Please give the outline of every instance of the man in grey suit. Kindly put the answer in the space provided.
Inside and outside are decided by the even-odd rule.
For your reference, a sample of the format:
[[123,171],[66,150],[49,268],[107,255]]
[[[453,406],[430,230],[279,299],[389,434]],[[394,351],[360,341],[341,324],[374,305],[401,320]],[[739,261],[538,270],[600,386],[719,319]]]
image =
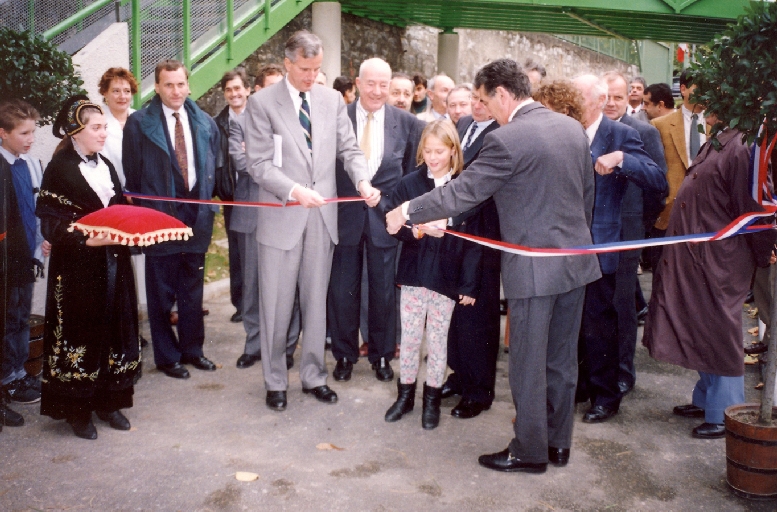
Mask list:
[[341,96],[338,92],[315,83],[323,57],[322,43],[318,37],[306,31],[298,31],[286,42],[284,63],[287,73],[285,80],[260,91],[250,98],[246,118],[246,152],[248,172],[260,186],[258,197],[260,202],[299,202],[301,206],[261,209],[257,219],[257,234],[260,284],[260,339],[267,405],[271,410],[284,411],[287,403],[288,372],[285,359],[286,341],[297,285],[299,290],[303,334],[300,375],[303,391],[326,403],[335,403],[338,395],[326,385],[327,371],[325,362],[326,298],[334,246],[338,241],[337,208],[324,200],[336,196],[335,161],[340,158],[348,175],[369,206],[377,205],[381,193],[371,186],[366,162],[357,142]]
[[[502,240],[523,246],[563,248],[591,244],[590,226],[594,199],[594,175],[587,139],[581,125],[569,117],[552,112],[531,99],[530,81],[517,63],[509,59],[499,59],[484,66],[475,77],[474,86],[482,102],[501,126],[487,135],[478,158],[455,180],[393,210],[386,216],[389,232],[395,233],[409,220],[414,224],[460,215],[493,195],[498,210]],[[595,255],[532,258],[505,252],[502,257],[504,291],[510,305],[510,384],[516,411],[515,436],[506,450],[478,458],[481,465],[499,471],[545,472],[548,461],[561,466],[568,462],[574,416],[574,394],[577,372],[577,339],[580,326],[585,286],[601,276]]]

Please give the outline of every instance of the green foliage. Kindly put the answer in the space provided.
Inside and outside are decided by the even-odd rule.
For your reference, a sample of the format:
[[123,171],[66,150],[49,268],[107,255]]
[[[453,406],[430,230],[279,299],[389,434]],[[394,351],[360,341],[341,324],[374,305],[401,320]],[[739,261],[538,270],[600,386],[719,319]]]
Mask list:
[[63,103],[71,95],[86,93],[81,87],[83,81],[75,70],[70,56],[39,36],[0,27],[0,61],[2,65],[0,76],[0,99],[15,98],[23,99],[35,107],[41,115],[40,125],[52,123]]
[[694,99],[706,105],[708,111],[717,114],[721,122],[713,128],[713,136],[725,127],[723,123],[742,132],[744,138],[750,143],[757,139],[759,130],[765,119],[770,140],[777,132],[777,2],[754,2],[752,7],[723,33],[715,37],[709,48],[702,51],[697,62],[691,66],[693,81],[698,87]]

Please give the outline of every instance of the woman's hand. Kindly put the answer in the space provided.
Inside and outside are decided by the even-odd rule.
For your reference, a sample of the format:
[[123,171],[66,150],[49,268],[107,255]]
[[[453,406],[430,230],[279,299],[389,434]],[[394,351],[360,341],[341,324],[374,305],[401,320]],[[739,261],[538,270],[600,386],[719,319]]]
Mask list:
[[466,305],[464,306],[474,305],[476,301],[476,299],[468,296],[463,295],[459,295],[459,304]]
[[440,219],[442,220],[432,221],[424,224],[418,225],[418,229],[423,233],[427,235],[439,238],[443,237],[445,229],[447,225],[447,219]]
[[112,245],[121,245],[120,242],[111,239],[108,235],[103,233],[89,238],[86,242],[86,246],[93,247],[98,247]]

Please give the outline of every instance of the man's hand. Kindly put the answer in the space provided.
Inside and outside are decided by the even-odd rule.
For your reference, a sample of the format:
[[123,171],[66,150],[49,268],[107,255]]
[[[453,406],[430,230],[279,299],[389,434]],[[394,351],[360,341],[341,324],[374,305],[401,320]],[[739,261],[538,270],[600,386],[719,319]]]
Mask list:
[[474,305],[476,301],[476,299],[468,296],[463,295],[459,295],[459,304],[465,305]]
[[361,180],[358,185],[360,195],[364,198],[367,205],[371,207],[375,207],[379,203],[381,196],[381,191],[371,186],[366,180]]
[[387,232],[392,235],[397,233],[405,224],[405,219],[402,213],[402,209],[401,205],[400,205],[388,213],[386,217]]
[[443,220],[432,221],[418,226],[419,231],[425,234],[433,237],[440,238],[444,236],[444,230],[447,226],[447,219],[441,219]]
[[624,156],[622,151],[617,151],[600,156],[597,160],[594,166],[596,172],[601,175],[607,175],[613,172],[614,168],[622,164]]
[[46,240],[44,240],[41,245],[41,249],[42,255],[47,258],[50,254],[51,248],[52,247],[51,243]]
[[309,208],[320,207],[326,204],[326,202],[320,194],[314,190],[308,189],[301,186],[296,186],[290,195],[304,207]]

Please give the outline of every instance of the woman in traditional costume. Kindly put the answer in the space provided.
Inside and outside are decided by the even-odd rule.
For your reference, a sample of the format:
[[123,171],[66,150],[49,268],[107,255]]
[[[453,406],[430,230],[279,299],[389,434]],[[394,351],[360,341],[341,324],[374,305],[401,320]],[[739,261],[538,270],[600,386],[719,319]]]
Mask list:
[[83,96],[76,96],[66,101],[53,126],[54,135],[62,139],[45,171],[36,212],[41,220],[41,231],[52,244],[47,291],[44,342],[45,358],[42,389],[41,414],[57,419],[66,419],[78,437],[96,440],[97,432],[92,420],[92,412],[116,430],[130,430],[130,423],[119,410],[133,406],[133,387],[141,373],[136,294],[129,249],[106,238],[90,238],[78,231],[69,229],[71,224],[88,214],[109,206],[125,203],[121,185],[113,164],[97,153],[103,149],[106,138],[106,120],[100,107]]

